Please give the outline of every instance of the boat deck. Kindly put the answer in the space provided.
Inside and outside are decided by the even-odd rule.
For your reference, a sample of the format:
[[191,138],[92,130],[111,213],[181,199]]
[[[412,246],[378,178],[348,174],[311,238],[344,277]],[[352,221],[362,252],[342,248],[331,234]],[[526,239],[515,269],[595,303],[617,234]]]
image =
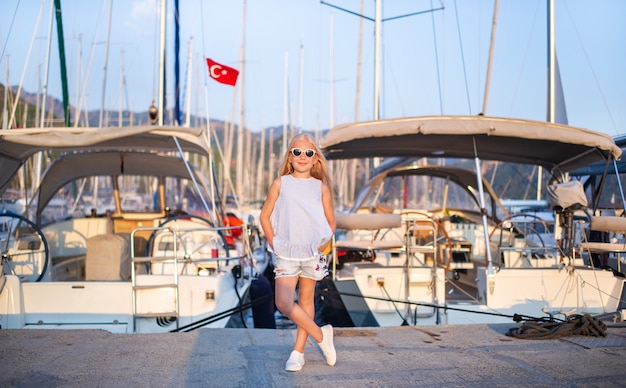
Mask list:
[[187,333],[122,335],[95,330],[0,330],[0,386],[64,386],[68,387],[161,386],[277,387],[450,386],[581,386],[616,387],[626,385],[626,326],[609,326],[607,337],[572,336],[548,340],[532,340],[509,337],[504,334],[516,324],[335,329],[337,364],[333,367],[327,366],[317,349],[310,340],[306,349],[306,364],[302,372],[292,373],[283,371],[295,337],[295,330],[247,329],[202,329]]

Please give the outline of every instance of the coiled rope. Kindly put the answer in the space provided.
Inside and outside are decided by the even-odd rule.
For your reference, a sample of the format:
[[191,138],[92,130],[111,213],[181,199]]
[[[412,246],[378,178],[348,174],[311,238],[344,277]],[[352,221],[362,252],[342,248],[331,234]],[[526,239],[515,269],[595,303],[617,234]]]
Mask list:
[[538,322],[532,321],[524,322],[520,327],[510,329],[505,335],[523,339],[554,339],[569,336],[577,335],[603,337],[607,337],[607,327],[605,323],[587,314],[581,315],[570,315],[565,322]]

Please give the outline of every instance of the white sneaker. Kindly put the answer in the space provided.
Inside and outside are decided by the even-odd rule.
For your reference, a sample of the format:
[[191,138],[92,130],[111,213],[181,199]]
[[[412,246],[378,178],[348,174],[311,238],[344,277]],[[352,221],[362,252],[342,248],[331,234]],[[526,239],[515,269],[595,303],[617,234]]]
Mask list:
[[321,328],[323,336],[322,342],[318,343],[319,346],[326,360],[327,364],[331,366],[335,365],[336,361],[336,353],[333,342],[333,328],[330,324],[322,327]]
[[291,372],[293,372],[300,371],[303,367],[305,363],[304,354],[299,352],[295,350],[294,349],[291,353],[289,358],[286,363],[285,370]]

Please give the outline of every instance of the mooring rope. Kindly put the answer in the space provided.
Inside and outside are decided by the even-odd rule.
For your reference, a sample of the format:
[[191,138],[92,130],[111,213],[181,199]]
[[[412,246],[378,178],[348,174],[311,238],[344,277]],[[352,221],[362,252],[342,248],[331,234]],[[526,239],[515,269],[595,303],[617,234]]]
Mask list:
[[566,322],[538,322],[532,321],[524,322],[520,327],[510,329],[505,335],[522,339],[535,339],[539,340],[560,338],[566,336],[581,335],[586,336],[603,337],[607,337],[607,327],[605,323],[587,314],[582,315],[576,314],[568,317]]
[[322,291],[323,293],[349,296],[353,297],[398,303],[414,306],[430,307],[439,310],[447,311],[448,310],[472,313],[479,315],[488,315],[509,318],[516,322],[520,322],[525,320],[545,322],[564,321],[553,317],[534,317],[515,313],[514,315],[485,311],[479,311],[448,306],[449,305],[439,305],[431,303],[418,302],[371,296],[365,296],[360,294],[345,292],[334,291],[326,287]]
[[209,324],[242,312],[256,305],[264,302],[274,297],[274,293],[263,296],[251,302],[247,302],[238,306],[210,316],[200,320],[196,321],[184,326],[174,329],[170,330],[170,332],[188,332],[200,328]]

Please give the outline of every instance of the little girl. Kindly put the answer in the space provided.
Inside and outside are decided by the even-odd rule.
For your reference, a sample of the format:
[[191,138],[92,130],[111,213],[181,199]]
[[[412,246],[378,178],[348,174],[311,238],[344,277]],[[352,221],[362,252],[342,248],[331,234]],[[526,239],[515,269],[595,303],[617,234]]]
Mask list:
[[[295,344],[285,367],[286,371],[300,371],[304,365],[304,348],[309,334],[318,344],[329,366],[336,363],[336,354],[333,342],[333,329],[330,324],[320,328],[313,320],[315,312],[314,299],[316,281],[323,279],[328,273],[324,251],[329,245],[336,226],[328,170],[326,160],[310,136],[301,133],[292,139],[280,171],[280,177],[273,181],[260,215],[260,222],[270,247],[275,255],[275,300],[277,308],[298,326]],[[299,281],[298,305],[294,302],[295,291]]]

